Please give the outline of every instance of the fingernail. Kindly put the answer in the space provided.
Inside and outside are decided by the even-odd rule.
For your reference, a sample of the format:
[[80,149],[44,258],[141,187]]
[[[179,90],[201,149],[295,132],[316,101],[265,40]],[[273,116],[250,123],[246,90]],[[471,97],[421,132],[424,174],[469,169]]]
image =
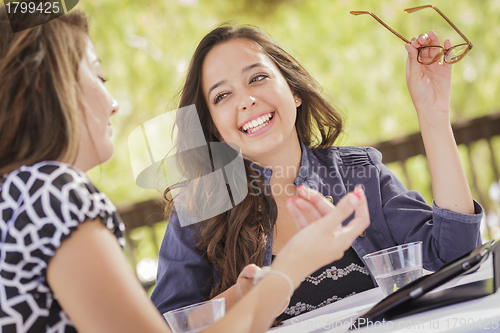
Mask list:
[[348,198],[347,198],[350,204],[354,207],[356,207],[357,206],[359,202],[359,198],[358,197],[354,195],[348,194]]
[[298,192],[299,191],[302,189],[303,185],[299,185],[297,188]]
[[300,198],[298,196],[294,196],[292,200],[294,202],[298,199]]
[[428,34],[424,34],[423,37],[425,39],[429,38],[428,37]]
[[292,198],[287,198],[286,201],[287,203],[291,203],[293,201]]
[[355,188],[353,193],[360,199],[362,194],[364,193],[364,191],[362,185],[358,184]]
[[408,53],[410,53],[411,49],[411,48],[410,44],[405,44],[405,47]]

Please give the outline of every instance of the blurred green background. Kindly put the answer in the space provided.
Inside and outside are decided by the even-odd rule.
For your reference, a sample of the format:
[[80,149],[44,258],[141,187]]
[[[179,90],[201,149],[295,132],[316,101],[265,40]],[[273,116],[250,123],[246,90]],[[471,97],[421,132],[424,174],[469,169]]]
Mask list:
[[[89,173],[93,181],[118,205],[145,200],[159,195],[157,191],[141,189],[134,182],[128,150],[128,136],[132,130],[144,122],[167,111],[176,109],[176,95],[183,81],[186,67],[200,39],[218,24],[227,21],[255,25],[261,28],[301,62],[323,86],[325,93],[343,113],[347,121],[344,138],[337,144],[344,145],[366,145],[419,131],[415,112],[405,82],[405,64],[407,55],[403,42],[369,16],[351,16],[350,10],[370,10],[408,39],[433,29],[442,37],[449,37],[454,45],[463,40],[436,11],[427,9],[410,14],[403,13],[405,8],[428,4],[428,1],[314,0],[293,1],[249,0],[154,0],[142,1],[120,0],[81,0],[77,7],[86,11],[90,16],[90,34],[102,62],[108,88],[120,104],[120,111],[112,119],[115,153],[111,160]],[[500,0],[439,1],[432,3],[441,9],[471,41],[475,47],[453,68],[452,121],[473,118],[500,110],[498,94],[500,90]]]
[[[498,93],[500,89],[500,0],[427,1],[392,0],[384,1],[362,0],[280,0],[146,0],[142,1],[120,0],[81,0],[77,7],[86,11],[91,17],[90,35],[101,58],[108,88],[120,104],[120,111],[112,119],[115,154],[111,160],[88,173],[92,181],[119,206],[158,197],[158,191],[141,189],[134,182],[128,150],[128,136],[137,126],[167,111],[176,109],[177,93],[181,85],[191,56],[202,37],[219,24],[226,21],[256,25],[266,32],[305,66],[324,88],[324,92],[344,114],[347,121],[344,135],[338,145],[368,145],[419,131],[415,112],[405,83],[405,66],[407,55],[403,42],[369,16],[351,16],[350,10],[370,10],[408,39],[433,29],[442,38],[450,38],[453,45],[462,43],[462,39],[436,11],[427,9],[410,14],[403,13],[405,8],[433,4],[443,11],[475,46],[463,60],[454,65],[451,110],[452,121],[469,119],[500,111]],[[428,184],[430,180],[425,159],[419,156],[412,159],[407,167],[413,177],[413,188],[420,189],[427,201],[433,200]],[[487,189],[493,180],[492,171],[485,170],[478,175],[480,185]],[[139,248],[138,258],[153,256],[150,244],[146,242]],[[476,158],[480,167],[487,150],[479,144]],[[500,151],[500,142],[497,138],[493,143],[496,151]],[[396,165],[390,166],[397,175],[401,175],[401,170]]]

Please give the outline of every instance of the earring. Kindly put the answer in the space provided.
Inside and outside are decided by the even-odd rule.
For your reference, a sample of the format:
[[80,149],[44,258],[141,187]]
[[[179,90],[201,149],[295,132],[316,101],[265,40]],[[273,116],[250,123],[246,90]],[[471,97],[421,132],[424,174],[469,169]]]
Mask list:
[[296,98],[295,102],[298,103],[298,100]]

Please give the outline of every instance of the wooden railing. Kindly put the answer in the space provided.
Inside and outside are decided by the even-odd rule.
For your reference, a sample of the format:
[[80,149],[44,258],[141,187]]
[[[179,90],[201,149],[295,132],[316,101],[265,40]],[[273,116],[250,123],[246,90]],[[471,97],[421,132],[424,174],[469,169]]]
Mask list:
[[[493,138],[500,135],[500,112],[462,122],[457,122],[452,125],[457,144],[466,148],[470,172],[469,181],[478,201],[482,204],[483,208],[488,212],[490,208],[490,201],[487,195],[488,189],[481,189],[478,183],[477,176],[479,168],[491,168],[496,181],[500,180],[500,173],[496,158],[497,153],[492,145]],[[126,251],[133,267],[135,268],[137,261],[132,244],[130,234],[135,228],[146,227],[156,254],[159,250],[159,245],[153,227],[157,222],[164,221],[161,199],[155,199],[130,205],[118,207],[118,210],[126,226],[126,232],[125,236],[127,243]],[[425,156],[424,146],[420,132],[384,142],[377,143],[370,145],[380,151],[383,155],[383,160],[385,164],[397,163],[401,165],[404,176],[402,180],[408,188],[416,190],[413,186],[412,178],[407,170],[407,160],[420,154]],[[471,157],[471,145],[481,140],[485,140],[488,146],[490,157],[490,165],[478,166]]]
[[[130,205],[122,206],[118,207],[118,211],[125,225],[125,234],[124,236],[126,241],[125,252],[135,274],[138,261],[136,253],[136,241],[132,240],[131,235],[134,230],[140,228],[145,229],[146,241],[153,245],[153,253],[158,254],[160,246],[154,227],[156,223],[164,221],[163,215],[162,203],[161,199],[154,199],[137,203]],[[147,281],[140,281],[146,291],[148,291],[154,284],[154,280]]]

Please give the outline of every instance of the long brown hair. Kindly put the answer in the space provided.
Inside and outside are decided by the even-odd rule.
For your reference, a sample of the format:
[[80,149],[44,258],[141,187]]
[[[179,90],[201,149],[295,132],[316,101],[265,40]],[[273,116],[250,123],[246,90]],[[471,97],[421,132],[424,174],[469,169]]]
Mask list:
[[[256,27],[231,24],[223,24],[212,31],[201,40],[191,60],[185,83],[181,91],[180,108],[194,104],[207,142],[220,142],[220,136],[212,119],[202,91],[201,77],[203,61],[208,53],[217,45],[236,39],[244,39],[257,43],[266,55],[272,59],[281,72],[293,92],[300,96],[302,103],[297,110],[297,117],[295,125],[300,140],[306,145],[312,147],[331,147],[342,131],[342,120],[340,115],[335,109],[321,94],[320,86],[301,64]],[[257,170],[252,167],[249,161],[245,159],[245,167],[248,190],[248,194],[242,202],[230,210],[195,225],[199,238],[198,248],[213,267],[218,269],[220,280],[212,291],[210,297],[216,296],[236,283],[239,274],[245,265],[252,263],[262,266],[268,236],[273,230],[278,213],[275,200]],[[192,171],[198,164],[196,156],[183,154],[179,163],[189,170],[190,176],[201,175],[204,171]],[[164,193],[167,204],[165,211],[166,217],[170,215],[173,201],[168,187]],[[188,131],[192,120],[177,118],[178,131]]]
[[41,25],[15,33],[11,29],[5,6],[1,6],[0,11],[0,108],[0,175],[11,172],[23,165],[30,165],[45,160],[57,160],[70,163],[74,161],[78,151],[81,93],[79,87],[78,69],[85,50],[88,31],[86,16],[82,12],[75,10],[58,18]]

